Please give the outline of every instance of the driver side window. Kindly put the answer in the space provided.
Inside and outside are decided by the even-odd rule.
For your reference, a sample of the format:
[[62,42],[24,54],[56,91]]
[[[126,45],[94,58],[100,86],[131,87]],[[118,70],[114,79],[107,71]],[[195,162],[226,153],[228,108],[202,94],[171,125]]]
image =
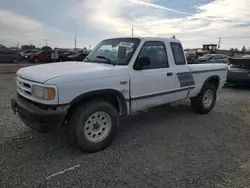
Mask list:
[[167,54],[166,50],[165,45],[163,42],[157,41],[147,41],[149,42],[145,42],[138,56],[135,64],[134,67],[138,66],[139,60],[142,58],[148,58],[149,60],[149,65],[145,65],[140,69],[151,69],[164,68],[169,67],[168,62]]

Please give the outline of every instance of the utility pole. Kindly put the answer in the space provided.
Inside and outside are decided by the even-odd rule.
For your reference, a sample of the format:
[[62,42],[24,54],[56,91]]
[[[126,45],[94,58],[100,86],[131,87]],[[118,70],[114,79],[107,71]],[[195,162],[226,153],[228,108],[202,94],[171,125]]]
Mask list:
[[46,46],[48,46],[48,42],[46,38]]
[[77,44],[76,40],[76,36],[75,34],[74,46],[75,50],[76,48],[76,44]]
[[75,33],[74,42],[74,47],[76,50],[77,43],[77,39],[76,34],[77,36],[76,31],[76,26],[75,22],[73,22],[74,24],[74,35]]
[[132,36],[134,36],[134,28],[132,24]]
[[218,49],[220,49],[221,41],[221,37],[219,37],[218,45]]

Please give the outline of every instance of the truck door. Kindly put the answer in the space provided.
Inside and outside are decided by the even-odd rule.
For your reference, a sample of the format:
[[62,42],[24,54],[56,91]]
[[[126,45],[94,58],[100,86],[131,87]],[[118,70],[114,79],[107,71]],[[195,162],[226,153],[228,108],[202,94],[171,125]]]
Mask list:
[[[175,93],[173,92],[176,88],[175,84],[176,84],[173,70],[171,66],[169,66],[168,58],[165,44],[161,41],[146,41],[143,45],[139,53],[133,66],[133,69],[130,74],[130,79],[131,89],[130,87],[131,107],[132,111],[141,110],[150,107],[155,106],[166,103],[173,100]],[[137,67],[141,59],[145,58],[149,60],[149,64],[143,66],[139,69]]]
[[194,87],[194,85],[195,85],[193,76],[190,70],[190,67],[187,65],[183,49],[181,44],[177,42],[170,42],[170,47],[172,54],[171,52],[170,61],[171,61],[173,65],[174,71],[176,74],[176,82],[177,90],[179,90],[179,92],[176,92],[175,96],[175,100],[183,99],[186,98],[189,92],[189,89]]

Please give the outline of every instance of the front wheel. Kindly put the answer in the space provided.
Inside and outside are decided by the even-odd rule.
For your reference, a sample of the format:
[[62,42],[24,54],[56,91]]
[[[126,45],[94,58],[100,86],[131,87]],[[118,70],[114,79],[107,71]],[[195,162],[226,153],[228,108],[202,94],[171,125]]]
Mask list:
[[99,100],[92,100],[94,101],[84,103],[79,105],[69,119],[67,126],[67,133],[71,142],[80,148],[83,152],[94,152],[105,148],[112,143],[118,131],[119,123],[119,118],[118,114],[116,110],[112,105],[105,101]]
[[215,104],[217,96],[217,93],[214,85],[210,83],[209,83],[204,86],[199,94],[195,97],[191,99],[191,105],[193,109],[196,113],[202,114],[206,114],[210,112],[213,108]]

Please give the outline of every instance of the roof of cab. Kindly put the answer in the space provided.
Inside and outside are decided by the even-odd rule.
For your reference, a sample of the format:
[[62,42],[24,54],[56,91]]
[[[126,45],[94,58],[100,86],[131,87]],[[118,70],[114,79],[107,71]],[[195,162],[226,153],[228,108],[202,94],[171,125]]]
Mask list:
[[[108,38],[111,39],[116,39],[120,38],[118,39],[125,38],[138,38],[142,40],[145,40],[148,41],[146,40],[161,41],[176,42],[181,43],[180,40],[179,40],[175,38],[174,38],[170,37],[172,38],[157,37],[149,37],[133,36],[122,36],[124,37],[120,37]],[[106,40],[108,40],[107,38]]]

